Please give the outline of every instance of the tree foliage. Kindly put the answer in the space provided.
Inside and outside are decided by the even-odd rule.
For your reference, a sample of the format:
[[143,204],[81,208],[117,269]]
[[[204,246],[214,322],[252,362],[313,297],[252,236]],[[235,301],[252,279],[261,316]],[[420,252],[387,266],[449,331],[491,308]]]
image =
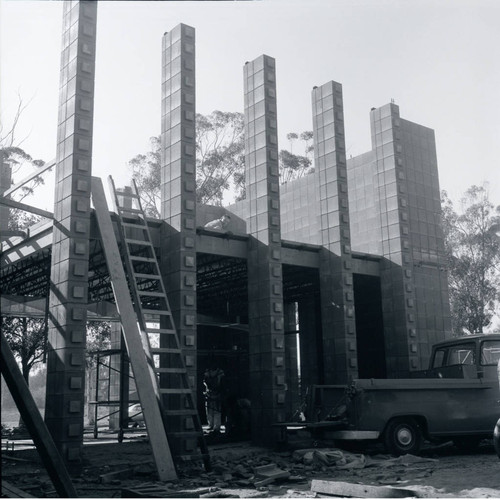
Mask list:
[[33,367],[44,359],[44,355],[46,340],[46,321],[42,318],[11,317],[2,316],[2,331],[14,354],[21,362],[21,369],[25,380],[29,385],[29,374]]
[[[300,135],[294,132],[286,134],[289,141],[289,150],[284,149],[280,151],[279,155],[280,169],[280,180],[282,184],[299,178],[313,171],[312,162],[312,156],[314,149],[312,143],[313,135],[312,131],[304,131]],[[294,144],[299,138],[303,154],[298,154],[294,153]]]
[[[235,202],[245,198],[244,143],[244,114],[236,112],[213,111],[210,115],[196,114],[196,156],[197,202],[206,204],[221,205],[231,191]],[[128,162],[139,191],[144,208],[148,216],[160,218],[161,152],[161,137],[150,138],[151,148],[149,152],[137,155]],[[281,182],[287,182],[301,177],[313,171],[312,162],[313,147],[312,142],[313,134],[310,130],[299,134],[292,132],[287,135],[289,142],[289,150],[281,150],[279,156]],[[300,154],[293,151],[296,144],[300,150]]]
[[[243,117],[241,113],[215,111],[208,115],[196,114],[196,158],[197,202],[208,204],[221,205],[225,194],[232,188],[237,199],[242,196],[244,188],[244,158]],[[132,171],[132,176],[136,182],[145,211],[151,217],[160,217],[161,152],[161,137],[151,137],[151,150],[145,154],[140,154],[129,160],[129,166]]]
[[236,190],[236,199],[241,198],[244,182],[244,118],[242,113],[236,112],[229,112],[215,111],[208,115],[197,114],[196,127],[197,177],[197,200],[202,203],[222,205],[224,193],[232,187]]
[[443,218],[443,226],[445,237],[445,247],[448,261],[450,296],[453,328],[456,333],[480,333],[491,324],[492,318],[498,310],[500,275],[500,206],[495,206],[489,199],[487,187],[472,186],[466,192],[460,203],[460,209],[458,213],[445,191],[442,192]]
[[111,326],[109,322],[103,321],[87,321],[86,342],[86,354],[87,366],[94,366],[96,357],[99,351],[110,349],[111,345],[110,341],[111,335]]

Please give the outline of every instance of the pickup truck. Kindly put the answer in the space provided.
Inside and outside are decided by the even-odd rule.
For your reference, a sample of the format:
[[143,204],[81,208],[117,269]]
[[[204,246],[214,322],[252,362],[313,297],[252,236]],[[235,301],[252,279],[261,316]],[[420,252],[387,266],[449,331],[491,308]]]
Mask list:
[[500,361],[500,334],[474,335],[446,340],[433,346],[428,370],[413,373],[410,379],[358,379],[347,385],[315,385],[310,389],[305,426],[315,433],[337,440],[382,440],[388,452],[398,455],[418,452],[424,439],[435,442],[452,440],[461,449],[473,449],[484,438],[493,436],[493,430],[500,415],[500,398],[497,366]]

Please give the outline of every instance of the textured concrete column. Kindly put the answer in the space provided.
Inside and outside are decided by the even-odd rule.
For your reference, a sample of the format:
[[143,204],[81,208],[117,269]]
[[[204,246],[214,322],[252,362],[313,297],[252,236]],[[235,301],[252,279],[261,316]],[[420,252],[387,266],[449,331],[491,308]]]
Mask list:
[[388,377],[405,377],[412,370],[425,368],[430,354],[430,345],[451,335],[447,279],[445,270],[444,242],[439,220],[440,198],[434,135],[432,130],[401,119],[398,105],[391,103],[371,111],[372,147],[375,155],[374,176],[375,201],[380,219],[382,254],[385,258],[381,267],[381,285]]
[[161,205],[162,217],[170,226],[163,231],[162,242],[162,270],[165,280],[169,301],[185,358],[191,387],[196,391],[196,226],[196,174],[195,115],[195,29],[186,25],[180,24],[163,36],[162,53],[162,133]]
[[346,382],[357,375],[357,362],[353,284],[349,221],[347,172],[346,165],[342,85],[332,81],[313,89],[312,93],[315,164],[319,174],[320,190],[320,225],[322,248],[320,255],[320,289],[321,297],[324,373],[324,383],[329,384]]
[[250,379],[252,410],[252,438],[255,443],[271,445],[277,438],[272,425],[285,420],[285,365],[282,274],[278,158],[276,104],[275,59],[264,55],[244,65],[246,194],[249,208],[248,226],[250,235],[248,257],[249,345]]
[[381,266],[381,279],[382,307],[384,319],[384,334],[386,349],[387,377],[408,376],[410,361],[410,338],[415,334],[415,317],[411,310],[413,306],[413,286],[412,277],[413,267],[408,238],[403,238],[400,225],[400,219],[404,222],[405,232],[408,236],[408,202],[406,190],[401,191],[402,180],[397,175],[396,163],[402,165],[401,148],[400,142],[401,138],[399,107],[394,104],[388,104],[370,112],[372,136],[372,147],[375,154],[375,198],[380,218],[382,253],[385,257]]
[[289,421],[298,415],[294,415],[300,407],[299,376],[298,364],[297,331],[296,316],[297,306],[295,302],[289,302],[284,304],[285,343],[285,360],[286,372],[287,394],[287,410],[286,420]]
[[97,2],[67,2],[63,5],[63,34],[56,164],[56,178],[49,317],[49,347],[47,367],[47,387],[45,420],[57,446],[70,468],[77,469],[81,466],[83,431],[85,360],[88,278],[90,210],[90,180],[91,174],[96,26]]

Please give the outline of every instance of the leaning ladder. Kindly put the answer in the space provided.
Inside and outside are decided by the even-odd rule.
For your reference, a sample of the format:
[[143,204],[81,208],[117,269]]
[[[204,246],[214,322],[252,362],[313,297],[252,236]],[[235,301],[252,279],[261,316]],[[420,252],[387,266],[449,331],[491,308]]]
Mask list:
[[157,376],[161,404],[167,436],[175,462],[202,459],[206,469],[211,469],[208,451],[203,435],[203,431],[188,377],[183,355],[156,255],[150,232],[135,181],[132,188],[118,191],[111,176],[109,180],[114,208],[118,216],[119,236],[122,249],[122,254],[129,280],[129,286],[134,304],[139,326],[143,336],[143,343],[149,351],[150,361]]

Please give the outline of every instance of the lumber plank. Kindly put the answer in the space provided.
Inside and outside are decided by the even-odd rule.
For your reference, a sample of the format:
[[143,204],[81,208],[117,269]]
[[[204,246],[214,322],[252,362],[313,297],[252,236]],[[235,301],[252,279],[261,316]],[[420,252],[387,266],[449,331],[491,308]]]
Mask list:
[[417,495],[415,491],[409,489],[395,488],[384,486],[377,486],[351,483],[336,481],[319,480],[313,479],[311,486],[311,491],[322,494],[340,497],[365,498],[401,498],[416,497]]
[[19,202],[0,196],[0,204],[11,208],[19,209],[37,215],[50,219],[54,219],[54,214],[51,212]]
[[8,482],[2,479],[1,489],[2,497],[13,498],[34,498],[33,496],[26,492],[20,489]]

